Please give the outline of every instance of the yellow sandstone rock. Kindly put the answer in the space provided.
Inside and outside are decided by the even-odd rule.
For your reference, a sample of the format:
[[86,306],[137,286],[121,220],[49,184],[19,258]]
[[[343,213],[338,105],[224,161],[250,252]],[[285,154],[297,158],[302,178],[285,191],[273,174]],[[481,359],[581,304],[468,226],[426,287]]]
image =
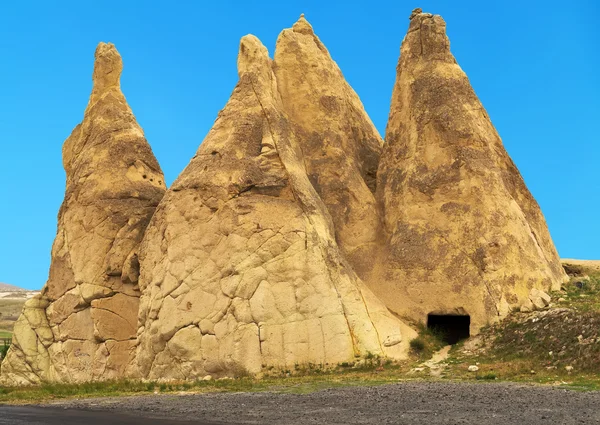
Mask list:
[[25,384],[43,381],[72,382],[122,378],[133,359],[139,297],[137,282],[139,272],[138,247],[149,220],[166,189],[161,170],[120,89],[119,80],[122,69],[121,58],[113,45],[101,43],[96,50],[92,93],[81,124],[76,127],[63,145],[63,162],[67,177],[65,198],[59,213],[57,235],[53,246],[50,276],[40,295],[28,301],[15,327],[13,344],[2,364],[0,379],[1,384]]
[[[239,83],[194,158],[163,198],[146,232],[142,246],[140,324],[137,358],[141,377],[174,379],[230,376],[260,372],[264,366],[287,367],[302,363],[335,364],[372,353],[393,358],[403,358],[414,332],[395,318],[362,282],[351,267],[336,239],[336,220],[342,217],[334,208],[343,207],[335,192],[335,184],[344,192],[347,186],[374,199],[362,175],[368,176],[362,153],[375,157],[369,168],[373,173],[380,141],[358,98],[303,18],[290,30],[284,30],[278,41],[274,64],[264,46],[252,35],[241,40],[238,59]],[[352,230],[359,220],[354,218],[348,227],[339,226],[344,237],[357,245],[374,240],[373,233],[363,238],[362,229]],[[327,98],[326,89],[317,87],[318,75],[326,75],[334,92]],[[329,112],[320,98],[341,106]],[[322,199],[314,181],[324,182],[320,187],[328,202]],[[368,203],[376,222],[375,201]],[[358,204],[357,213],[368,215]],[[310,115],[307,121],[298,110]]]
[[517,169],[503,147],[502,142],[464,73],[450,52],[445,22],[441,17],[416,10],[412,15],[407,35],[402,43],[385,142],[377,177],[377,198],[380,203],[384,226],[377,264],[366,281],[391,310],[399,315],[426,322],[428,314],[463,314],[471,316],[471,333],[476,333],[480,327],[503,317],[511,310],[528,304],[531,288],[542,291],[558,289],[566,277],[538,205],[526,187]]
[[404,323],[426,322],[428,315],[470,315],[471,334],[515,310],[529,311],[549,305],[548,293],[566,279],[543,217],[464,74],[451,54],[442,18],[415,9],[401,51],[384,144],[358,98],[304,16],[279,35],[273,61],[257,38],[249,35],[241,39],[238,57],[239,82],[193,159],[167,192],[161,170],[120,89],[121,59],[113,45],[101,43],[96,52],[93,91],[83,119],[63,145],[67,186],[53,249],[49,280],[39,296],[28,300],[15,327],[14,343],[0,369],[0,383],[75,382],[128,377],[158,380],[181,379],[210,379],[260,373],[266,367],[287,367],[307,363],[330,365],[355,360],[370,353],[394,359],[405,358],[415,331]]

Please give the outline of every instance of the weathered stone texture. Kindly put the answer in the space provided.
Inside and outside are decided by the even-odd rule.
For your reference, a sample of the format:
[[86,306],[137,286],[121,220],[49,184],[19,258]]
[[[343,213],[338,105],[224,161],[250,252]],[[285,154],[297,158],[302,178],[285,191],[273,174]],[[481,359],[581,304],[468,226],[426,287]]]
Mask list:
[[528,302],[531,288],[542,290],[556,289],[565,277],[541,211],[504,148],[502,142],[464,73],[450,52],[443,18],[416,10],[412,15],[408,32],[402,44],[384,148],[377,176],[377,196],[384,219],[383,247],[376,266],[367,281],[389,308],[401,315],[421,321],[426,320],[427,314],[470,314],[472,332]]
[[154,379],[196,379],[260,373],[264,368],[309,363],[331,365],[354,360],[370,353],[396,359],[405,358],[415,331],[401,320],[424,322],[429,314],[470,314],[472,333],[513,311],[545,308],[550,300],[545,291],[558,288],[565,276],[544,219],[469,82],[450,52],[443,19],[415,8],[401,49],[385,144],[335,62],[303,16],[279,35],[273,61],[257,37],[243,37],[238,54],[239,82],[193,159],[166,193],[163,175],[120,89],[121,58],[111,44],[97,46],[93,91],[83,119],[63,145],[63,159],[67,177],[65,200],[61,208],[49,279],[40,296],[28,301],[15,328],[15,342],[2,366],[0,382],[14,384],[48,381],[71,382],[128,377]]
[[346,81],[338,67],[307,21],[302,16],[291,29],[284,30],[278,38],[274,58],[274,70],[284,110],[299,137],[299,145],[310,181],[327,208],[335,228],[335,235],[341,249],[359,276],[371,266],[369,262],[380,228],[380,221],[374,196],[377,170],[383,142],[367,114],[358,96]]
[[137,283],[139,272],[138,247],[149,220],[166,189],[162,172],[120,89],[119,80],[122,68],[121,58],[113,45],[101,43],[96,50],[92,93],[82,121],[74,130],[63,146],[63,163],[67,177],[65,198],[59,213],[57,234],[52,250],[52,259],[49,279],[39,296],[28,301],[16,325],[12,347],[2,365],[0,380],[8,384],[23,384],[43,381],[70,382],[122,378],[132,359],[132,347],[136,336],[139,289]]
[[[176,379],[260,372],[264,365],[285,367],[305,363],[334,364],[371,353],[399,358],[406,354],[408,341],[414,332],[393,317],[363,284],[344,257],[336,241],[336,229],[328,208],[311,182],[304,155],[307,138],[328,130],[332,140],[340,139],[338,124],[333,120],[329,126],[321,110],[312,111],[321,121],[316,128],[308,122],[300,124],[287,114],[285,84],[290,79],[279,79],[265,47],[253,35],[242,38],[238,59],[239,81],[230,99],[191,162],[166,194],[149,226],[142,245],[139,346],[137,358],[141,377]],[[337,69],[328,55],[317,55],[311,58],[315,70],[305,69],[287,57],[281,66],[307,74],[323,69]],[[371,132],[372,127],[363,110],[361,122],[370,125],[360,131]],[[309,29],[303,17],[292,31]],[[330,167],[327,163],[320,171],[328,180]],[[342,102],[358,102],[355,93],[348,101],[342,91]],[[280,49],[286,36],[282,35],[278,43]],[[358,167],[349,160],[344,166]],[[343,79],[339,71],[334,78]]]

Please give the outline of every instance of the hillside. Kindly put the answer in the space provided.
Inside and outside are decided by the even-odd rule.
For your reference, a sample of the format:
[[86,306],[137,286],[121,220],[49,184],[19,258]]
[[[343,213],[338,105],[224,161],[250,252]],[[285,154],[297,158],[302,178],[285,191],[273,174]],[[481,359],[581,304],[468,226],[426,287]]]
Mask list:
[[467,371],[470,365],[478,365],[477,378],[517,381],[531,381],[543,383],[576,383],[582,385],[597,383],[597,372],[600,361],[600,261],[570,260],[562,260],[563,265],[570,276],[570,281],[562,286],[560,290],[552,293],[552,300],[548,306],[541,311],[527,312],[514,312],[502,322],[486,328],[478,335],[454,347],[447,361],[449,365],[445,372],[456,377],[463,377],[476,374]]
[[26,292],[27,290],[23,288],[5,283],[0,282],[0,292]]
[[569,266],[574,266],[581,267],[588,270],[595,271],[600,271],[600,260],[589,260],[567,259],[562,259],[561,261],[563,265],[567,270],[568,273]]

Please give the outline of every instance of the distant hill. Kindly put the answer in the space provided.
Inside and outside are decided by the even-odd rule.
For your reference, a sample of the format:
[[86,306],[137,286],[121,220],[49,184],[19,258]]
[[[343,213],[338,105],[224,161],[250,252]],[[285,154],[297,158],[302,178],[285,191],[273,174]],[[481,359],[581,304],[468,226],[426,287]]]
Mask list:
[[600,271],[600,260],[588,260],[568,259],[561,259],[562,264],[569,264],[582,266],[590,269]]
[[25,292],[28,290],[16,286],[0,282],[0,292]]

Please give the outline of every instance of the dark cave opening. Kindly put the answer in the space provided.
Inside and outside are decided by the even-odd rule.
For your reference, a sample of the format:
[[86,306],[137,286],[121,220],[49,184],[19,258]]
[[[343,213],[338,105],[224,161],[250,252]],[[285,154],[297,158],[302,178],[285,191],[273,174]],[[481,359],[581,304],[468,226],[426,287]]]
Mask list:
[[469,338],[470,334],[470,315],[443,315],[429,314],[427,321],[427,328],[439,335],[446,344],[455,344],[464,339]]

